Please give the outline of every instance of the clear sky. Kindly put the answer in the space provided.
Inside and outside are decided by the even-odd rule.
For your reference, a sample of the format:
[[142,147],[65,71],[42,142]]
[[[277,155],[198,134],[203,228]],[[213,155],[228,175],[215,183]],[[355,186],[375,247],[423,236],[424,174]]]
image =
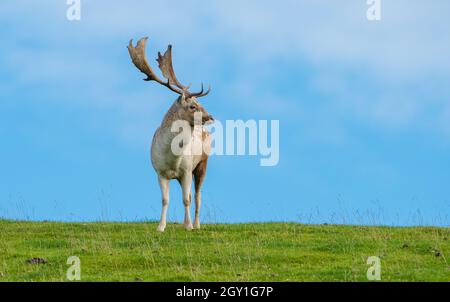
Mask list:
[[[210,83],[214,91],[201,102],[218,119],[280,120],[280,161],[276,167],[261,167],[257,156],[217,156],[210,159],[203,195],[203,222],[292,221],[310,223],[338,223],[408,225],[418,224],[449,225],[450,205],[450,38],[450,1],[382,0],[382,21],[368,22],[366,0],[265,1],[261,0],[237,1],[117,1],[81,0],[81,20],[69,22],[66,17],[66,0],[31,1],[1,0],[0,7],[0,216],[5,218],[78,221],[97,220],[131,220],[157,219],[160,213],[160,195],[155,173],[150,163],[149,148],[153,133],[176,96],[163,87],[142,81],[143,75],[132,66],[126,47],[130,38],[150,37],[147,54],[154,67],[157,51],[173,43],[174,66],[181,80],[197,88],[201,82]],[[183,208],[178,183],[172,182],[169,220],[182,220]]]

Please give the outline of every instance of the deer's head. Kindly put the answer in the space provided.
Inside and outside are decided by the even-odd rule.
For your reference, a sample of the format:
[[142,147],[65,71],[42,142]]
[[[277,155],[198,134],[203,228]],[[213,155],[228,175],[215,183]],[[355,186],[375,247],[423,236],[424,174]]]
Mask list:
[[178,116],[179,118],[187,121],[192,125],[194,125],[195,118],[201,115],[201,120],[202,124],[206,124],[212,122],[213,118],[198,101],[198,98],[208,95],[211,90],[209,86],[208,91],[204,91],[202,83],[200,92],[193,93],[189,91],[190,85],[188,86],[182,85],[178,80],[173,69],[172,58],[172,47],[170,44],[163,56],[159,51],[157,60],[160,69],[166,81],[161,80],[154,72],[148,63],[146,58],[145,49],[148,37],[138,40],[136,47],[134,47],[131,39],[128,48],[132,61],[139,70],[147,76],[146,81],[154,81],[166,87],[172,91],[180,95],[177,100]]

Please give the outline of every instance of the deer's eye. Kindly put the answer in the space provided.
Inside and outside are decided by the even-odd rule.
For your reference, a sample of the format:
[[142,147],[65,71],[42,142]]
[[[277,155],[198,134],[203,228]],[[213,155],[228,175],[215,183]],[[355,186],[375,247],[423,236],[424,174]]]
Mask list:
[[192,110],[196,110],[196,106],[195,105],[191,105],[190,108]]

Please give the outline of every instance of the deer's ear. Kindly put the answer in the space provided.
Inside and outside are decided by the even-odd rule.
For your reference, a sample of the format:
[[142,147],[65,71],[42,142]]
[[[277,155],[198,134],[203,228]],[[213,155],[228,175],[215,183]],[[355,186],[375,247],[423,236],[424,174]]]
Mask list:
[[187,101],[186,102],[186,98],[184,94],[180,96],[178,100],[178,102],[182,105],[186,105]]

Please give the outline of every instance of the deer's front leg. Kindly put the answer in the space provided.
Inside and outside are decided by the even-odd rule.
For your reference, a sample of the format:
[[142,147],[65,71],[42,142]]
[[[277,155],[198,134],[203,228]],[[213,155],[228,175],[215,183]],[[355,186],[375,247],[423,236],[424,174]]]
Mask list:
[[166,225],[166,219],[167,211],[169,203],[169,184],[170,180],[159,176],[159,183],[161,191],[162,197],[162,209],[161,218],[157,231],[162,232],[164,232]]
[[192,173],[187,173],[185,174],[181,181],[182,191],[183,203],[185,208],[185,212],[184,225],[185,229],[189,231],[193,229],[193,226],[191,220],[190,213],[191,195],[192,177]]

